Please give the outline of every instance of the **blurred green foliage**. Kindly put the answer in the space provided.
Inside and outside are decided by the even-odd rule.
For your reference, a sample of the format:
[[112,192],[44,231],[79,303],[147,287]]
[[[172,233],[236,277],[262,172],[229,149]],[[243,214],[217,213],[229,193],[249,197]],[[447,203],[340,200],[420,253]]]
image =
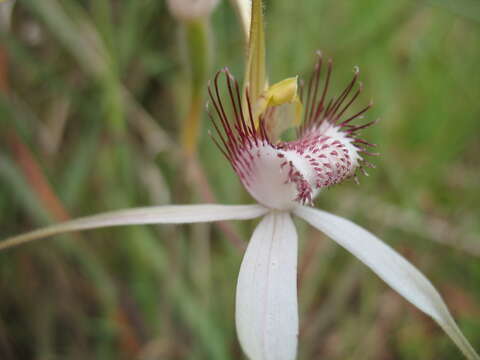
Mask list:
[[[368,117],[383,120],[365,133],[367,139],[378,144],[382,156],[374,159],[377,168],[357,186],[351,182],[328,190],[316,201],[319,207],[352,218],[401,251],[436,283],[473,346],[480,349],[480,194],[478,181],[480,168],[480,8],[475,0],[385,1],[279,0],[266,2],[269,76],[271,83],[298,73],[308,74],[317,48],[334,59],[334,87],[339,90],[351,76],[354,64],[360,66],[364,86],[363,102],[374,99],[375,105]],[[94,1],[22,0],[14,10],[11,33],[2,34],[2,56],[8,56],[8,65],[2,62],[0,72],[10,79],[0,98],[0,186],[1,238],[61,219],[130,206],[205,201],[204,185],[191,176],[176,144],[185,104],[185,85],[175,20],[169,16],[164,2],[153,0]],[[0,359],[237,359],[242,356],[234,333],[234,289],[242,253],[227,240],[233,235],[214,225],[133,227],[99,230],[36,243],[0,254]],[[461,359],[460,353],[435,324],[408,305],[354,259],[317,232],[304,229],[301,233],[299,286],[301,309],[300,359]],[[219,203],[247,203],[251,201],[227,163],[206,135],[210,126],[205,120],[198,163]],[[223,1],[212,17],[215,68],[227,66],[241,79],[244,57],[242,32],[229,2]],[[254,223],[234,223],[233,232],[246,241]]]

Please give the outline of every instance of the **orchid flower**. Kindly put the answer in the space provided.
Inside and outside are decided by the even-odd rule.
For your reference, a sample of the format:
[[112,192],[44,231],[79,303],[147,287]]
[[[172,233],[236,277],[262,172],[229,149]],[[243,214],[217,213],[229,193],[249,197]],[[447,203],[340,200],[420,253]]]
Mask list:
[[[356,179],[357,171],[364,172],[365,167],[374,167],[363,157],[376,154],[366,149],[374,145],[359,137],[360,130],[372,125],[375,121],[354,125],[355,120],[362,118],[370,104],[351,114],[351,108],[362,90],[358,80],[359,71],[356,67],[353,78],[338,96],[330,96],[329,90],[332,74],[332,61],[325,62],[319,52],[312,77],[306,88],[306,96],[301,100],[296,76],[269,86],[266,78],[264,36],[260,0],[239,0],[246,26],[250,26],[247,69],[243,91],[227,69],[218,72],[208,89],[212,113],[210,115],[217,135],[213,139],[238,176],[244,187],[258,203],[250,205],[224,205],[216,204],[159,206],[127,209],[90,216],[50,226],[0,241],[0,250],[38,239],[68,232],[114,226],[148,224],[178,224],[262,218],[252,234],[242,261],[237,283],[235,316],[237,333],[242,349],[250,360],[292,360],[296,358],[298,338],[297,259],[298,238],[292,215],[302,219],[325,234],[360,260],[408,301],[435,320],[469,360],[480,360],[479,356],[459,329],[442,298],[427,278],[401,255],[368,231],[344,218],[313,208],[313,201],[326,188],[352,177]],[[298,138],[292,141],[282,141],[281,136],[285,129],[297,124],[303,116],[303,122],[298,128]],[[252,16],[248,18],[244,12],[250,8]]]
[[[135,208],[100,214],[58,224],[7,239],[0,243],[1,250],[30,241],[66,232],[113,226],[140,224],[173,224],[262,218],[254,231],[242,261],[236,291],[236,327],[241,346],[250,360],[290,360],[296,358],[298,329],[297,276],[297,233],[291,215],[297,216],[325,234],[354,255],[407,300],[434,319],[452,339],[469,360],[480,360],[479,356],[460,331],[440,295],[425,276],[397,252],[366,230],[344,218],[313,208],[312,201],[324,189],[353,176],[369,164],[363,157],[370,154],[365,148],[372,145],[359,137],[359,130],[373,124],[351,125],[369,109],[370,104],[350,116],[345,116],[362,90],[361,84],[356,91],[358,68],[344,91],[335,97],[330,97],[328,92],[332,71],[332,61],[325,63],[319,53],[314,73],[308,84],[303,119],[298,138],[293,141],[274,140],[265,126],[278,118],[283,107],[276,102],[260,115],[259,125],[255,125],[254,112],[247,92],[248,112],[244,112],[238,83],[226,69],[218,73],[208,89],[213,110],[212,119],[217,135],[216,143],[236,172],[245,188],[258,203],[253,205],[181,205]],[[273,95],[276,99],[283,98],[285,103],[296,96],[296,88],[289,87],[292,94],[285,96],[285,86]],[[228,99],[221,96],[221,81],[223,76]]]

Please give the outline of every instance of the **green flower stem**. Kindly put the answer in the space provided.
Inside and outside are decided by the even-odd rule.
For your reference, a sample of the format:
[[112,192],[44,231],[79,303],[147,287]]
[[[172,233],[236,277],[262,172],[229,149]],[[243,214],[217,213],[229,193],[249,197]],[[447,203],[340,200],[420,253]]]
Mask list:
[[193,154],[197,147],[198,140],[201,129],[200,125],[203,112],[203,108],[205,100],[205,90],[210,73],[211,63],[211,39],[208,19],[198,19],[183,23],[183,28],[184,54],[190,80],[190,101],[188,113],[182,123],[181,138],[181,143],[184,150],[187,155]]

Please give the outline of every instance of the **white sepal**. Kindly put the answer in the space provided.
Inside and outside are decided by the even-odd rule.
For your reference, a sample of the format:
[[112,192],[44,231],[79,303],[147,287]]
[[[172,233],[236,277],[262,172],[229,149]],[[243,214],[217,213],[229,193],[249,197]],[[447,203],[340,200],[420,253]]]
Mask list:
[[179,205],[136,208],[114,211],[81,218],[53,225],[30,232],[6,239],[0,243],[0,250],[1,250],[30,241],[50,236],[68,232],[114,226],[134,225],[143,224],[165,224],[169,223],[173,224],[207,222],[229,220],[240,220],[256,218],[266,213],[267,209],[259,205],[229,205],[204,204],[200,205]]
[[294,211],[294,213],[324,233],[350,252],[369,267],[382,279],[410,302],[435,320],[451,338],[469,360],[480,360],[479,356],[464,336],[452,317],[447,307],[439,294],[428,279],[403,257],[371,233],[348,220],[323,211],[299,205]]
[[256,228],[250,241],[242,262],[237,285],[236,298],[236,326],[241,345],[250,360],[293,360],[296,356],[298,329],[297,276],[297,235],[295,227],[288,213],[276,212],[267,215]]

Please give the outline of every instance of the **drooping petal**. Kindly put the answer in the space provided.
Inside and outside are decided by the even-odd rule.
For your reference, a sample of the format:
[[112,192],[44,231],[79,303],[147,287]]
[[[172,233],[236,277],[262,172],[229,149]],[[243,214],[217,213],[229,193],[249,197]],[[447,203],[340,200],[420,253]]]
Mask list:
[[297,279],[297,233],[289,214],[280,212],[274,212],[265,216],[255,230],[249,244],[243,259],[238,279],[236,295],[236,326],[240,342],[244,351],[251,360],[294,360],[296,355],[298,328],[298,310],[296,277]]
[[228,205],[204,204],[202,205],[181,205],[134,208],[109,212],[81,218],[57,224],[6,239],[0,243],[0,250],[19,245],[30,241],[68,232],[114,226],[146,224],[164,224],[169,223],[173,224],[207,222],[214,221],[251,219],[258,217],[266,213],[267,209],[259,205]]
[[299,205],[293,212],[324,233],[354,255],[369,267],[389,285],[409,301],[434,319],[452,339],[468,359],[479,360],[479,356],[464,336],[452,317],[446,305],[437,291],[428,279],[403,257],[368,231],[345,219],[323,211]]

